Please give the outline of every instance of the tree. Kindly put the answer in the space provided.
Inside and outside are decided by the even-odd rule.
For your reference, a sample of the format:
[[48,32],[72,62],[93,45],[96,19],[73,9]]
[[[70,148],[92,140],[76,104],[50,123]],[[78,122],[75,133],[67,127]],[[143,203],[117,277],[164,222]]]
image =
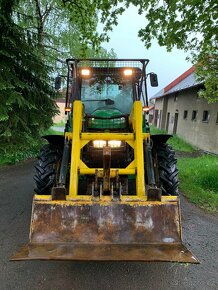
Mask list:
[[13,7],[18,3],[14,0],[9,2],[6,0],[1,0],[0,5],[0,66],[1,70],[0,79],[0,128],[1,148],[6,150],[11,146],[23,144],[38,137],[43,130],[48,128],[52,123],[52,118],[57,112],[56,106],[53,100],[54,92],[50,84],[49,73],[49,69],[44,63],[39,54],[36,46],[34,42],[28,42],[22,29],[14,23],[12,16]]
[[218,76],[218,28],[217,24],[218,14],[218,3],[214,0],[205,1],[201,0],[189,1],[191,0],[166,0],[162,5],[160,0],[154,1],[139,1],[139,13],[145,11],[146,17],[148,24],[139,31],[139,35],[145,43],[147,47],[149,47],[153,38],[156,38],[161,46],[165,46],[169,51],[175,46],[180,49],[190,52],[191,58],[197,69],[197,75],[200,80],[204,81],[205,85],[205,90],[200,91],[199,95],[205,98],[210,102],[214,102],[218,101],[218,84],[217,80]]
[[[185,50],[190,53],[190,57],[197,68],[197,74],[199,78],[204,80],[206,89],[199,94],[208,99],[209,102],[213,102],[218,101],[217,87],[218,65],[217,54],[218,56],[218,28],[217,24],[218,14],[218,4],[216,0],[196,0],[192,1],[188,0],[167,0],[163,1],[157,0],[97,0],[93,1],[83,0],[80,3],[80,15],[89,15],[97,14],[101,22],[105,24],[104,31],[102,35],[94,35],[100,39],[108,40],[107,33],[113,26],[117,24],[119,14],[122,14],[131,4],[137,7],[139,14],[145,15],[145,20],[146,26],[139,31],[139,36],[148,48],[150,47],[153,39],[157,39],[159,45],[164,46],[170,51],[174,47]],[[77,5],[77,1],[73,0],[62,0],[71,11]],[[86,21],[83,25],[86,26]]]
[[[71,56],[70,53],[75,54],[72,56],[79,56],[82,47],[78,34],[79,28],[70,20],[69,11],[63,7],[62,1],[32,0],[30,5],[29,1],[21,0],[19,1],[13,0],[9,3],[5,0],[1,0],[0,5],[0,95],[0,126],[1,150],[8,150],[8,147],[19,146],[36,141],[43,131],[51,126],[52,122],[52,117],[58,112],[54,100],[55,94],[51,77],[56,69],[55,63],[57,59]],[[99,56],[107,56],[114,55],[113,51],[108,52],[100,48],[97,54]],[[88,48],[87,52],[91,55],[96,54],[96,51]]]
[[112,51],[107,51],[100,46],[102,36],[98,37],[96,32],[98,21],[96,15],[95,7],[88,5],[88,10],[81,12],[81,5],[83,5],[83,1],[79,4],[74,5],[70,8],[65,5],[62,0],[27,0],[20,0],[18,5],[14,8],[14,18],[17,24],[23,28],[26,32],[26,36],[30,41],[34,40],[41,52],[41,55],[46,63],[52,67],[54,72],[61,71],[64,73],[64,68],[63,64],[65,59],[71,57],[115,57],[115,53]]

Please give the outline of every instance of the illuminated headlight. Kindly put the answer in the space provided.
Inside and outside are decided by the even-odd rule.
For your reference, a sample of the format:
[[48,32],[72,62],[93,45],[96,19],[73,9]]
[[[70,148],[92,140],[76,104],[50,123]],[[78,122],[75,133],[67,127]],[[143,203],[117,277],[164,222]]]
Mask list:
[[[93,146],[96,148],[102,148],[107,145],[107,141],[101,140],[94,140],[93,142]],[[108,141],[108,146],[110,146],[112,148],[116,148],[121,147],[121,141],[115,140],[110,140],[112,141]]]
[[96,148],[104,148],[102,147],[106,146],[106,141],[102,140],[94,140],[93,142],[93,146]]
[[108,141],[108,147],[109,145],[112,149],[113,148],[121,147],[121,141],[115,140],[110,140],[112,141]]
[[86,77],[89,76],[90,76],[90,70],[88,69],[82,69],[81,71],[81,75]]
[[125,69],[123,73],[124,73],[124,76],[132,76],[133,74],[133,70],[131,69]]

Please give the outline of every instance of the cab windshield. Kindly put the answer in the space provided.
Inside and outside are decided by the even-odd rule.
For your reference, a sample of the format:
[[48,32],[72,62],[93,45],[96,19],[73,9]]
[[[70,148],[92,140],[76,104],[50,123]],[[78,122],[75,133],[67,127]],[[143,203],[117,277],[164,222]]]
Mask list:
[[81,88],[81,100],[84,105],[85,113],[90,115],[94,113],[98,110],[117,110],[117,115],[130,114],[133,103],[132,80],[127,80],[121,84],[119,84],[111,80],[110,77],[106,77],[105,79],[100,81],[96,81],[92,79],[82,79]]

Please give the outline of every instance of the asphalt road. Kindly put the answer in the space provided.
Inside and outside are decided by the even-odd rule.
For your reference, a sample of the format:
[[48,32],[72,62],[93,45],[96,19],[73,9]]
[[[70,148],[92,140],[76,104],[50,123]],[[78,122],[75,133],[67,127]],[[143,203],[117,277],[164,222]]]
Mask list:
[[73,289],[78,290],[82,289],[95,290],[113,289],[126,290],[131,289],[135,290],[142,289],[165,289],[197,289],[199,290],[218,289],[218,217],[207,214],[187,202],[184,198],[182,199],[183,209],[182,216],[184,229],[183,234],[185,243],[193,252],[202,263],[198,265],[194,265],[171,263],[151,263],[95,262],[36,261],[16,262],[9,261],[10,257],[17,251],[19,247],[27,242],[28,238],[29,226],[31,210],[32,189],[33,161],[29,161],[15,166],[0,168],[0,286],[0,290],[11,289],[23,289],[27,290],[42,289]]

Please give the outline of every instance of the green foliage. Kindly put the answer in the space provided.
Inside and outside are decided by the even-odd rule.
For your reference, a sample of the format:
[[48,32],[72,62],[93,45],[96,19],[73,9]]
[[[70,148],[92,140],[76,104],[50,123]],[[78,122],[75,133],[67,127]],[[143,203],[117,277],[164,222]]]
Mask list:
[[197,158],[182,158],[178,160],[178,164],[180,180],[180,187],[183,193],[193,202],[199,204],[203,208],[214,211],[218,210],[218,158],[214,156],[204,155]]
[[[118,24],[118,16],[125,11],[125,7],[119,5],[119,2],[125,2],[114,0],[111,1],[107,0],[97,0],[93,1],[85,0],[80,1],[68,0],[62,0],[64,7],[70,11],[71,19],[76,24],[79,29],[80,41],[85,46],[90,45],[94,47],[95,49],[100,47],[100,44],[104,41],[108,41],[109,39],[107,32],[112,30],[113,26]],[[98,33],[96,29],[98,22],[98,18],[101,23],[105,24],[102,33]]]
[[10,1],[2,0],[0,4],[0,66],[1,70],[0,79],[0,136],[1,140],[0,147],[0,154],[5,154],[11,145],[16,146],[20,145],[24,146],[29,141],[29,137],[37,139],[42,131],[48,128],[52,123],[52,118],[57,111],[56,106],[53,100],[55,95],[53,90],[49,83],[49,67],[45,65],[34,42],[29,43],[25,37],[23,30],[15,24],[12,18],[12,9],[17,1]]
[[[77,57],[84,55],[83,46],[85,42],[89,44],[88,39],[91,41],[91,35],[95,33],[97,22],[96,13],[89,20],[93,24],[85,30],[92,29],[85,37],[79,32],[84,30],[79,25],[75,16],[77,10],[71,11],[64,6],[62,1],[32,0],[9,1],[1,0],[0,5],[0,67],[1,71],[0,78],[0,155],[11,162],[17,161],[32,155],[32,148],[36,147],[34,141],[38,144],[39,136],[52,125],[52,118],[58,111],[54,101],[55,95],[51,78],[55,72],[62,72],[63,59],[70,56]],[[108,52],[100,47],[97,51],[89,47],[86,50],[86,56],[107,57],[116,57],[113,51]],[[56,132],[48,132],[52,134]]]
[[[26,137],[25,142],[20,142],[15,144],[6,142],[6,143],[1,142],[0,153],[1,151],[0,158],[0,166],[3,165],[10,164],[14,164],[21,161],[26,160],[30,158],[36,158],[43,144],[47,143],[47,141],[46,141],[40,137],[37,139],[30,136]],[[48,135],[63,135],[63,132],[59,132],[50,128],[41,133],[41,136]]]
[[71,6],[62,4],[64,1],[33,0],[29,1],[25,0],[20,0],[18,5],[14,6],[13,18],[17,24],[25,30],[28,41],[34,40],[44,60],[52,69],[49,74],[54,77],[54,74],[59,74],[66,75],[66,66],[65,59],[71,57],[75,58],[86,57],[112,58],[116,56],[112,49],[108,52],[100,46],[102,38],[96,32],[98,20],[97,20],[95,8],[91,3],[87,6],[81,0],[81,4],[77,3]]
[[218,73],[218,29],[217,24],[218,12],[218,6],[217,1],[213,0],[204,1],[202,0],[188,1],[190,0],[170,1],[167,0],[162,3],[158,0],[154,1],[138,1],[139,11],[145,11],[145,16],[148,21],[147,25],[139,31],[139,35],[144,42],[146,47],[150,47],[152,39],[157,39],[160,46],[165,46],[170,51],[175,46],[179,49],[183,49],[191,53],[192,60],[197,66],[197,75],[200,80],[205,81],[205,90],[200,92],[200,96],[204,97],[210,102],[214,102],[218,101],[218,85],[217,81]]
[[37,157],[41,147],[42,147],[42,141],[38,142],[35,141],[37,140],[31,139],[32,142],[25,146],[22,145],[24,144],[17,146],[12,146],[9,148],[7,148],[7,151],[3,154],[0,157],[0,166],[5,165],[10,165],[15,164],[19,162],[24,161],[31,158],[35,158]]
[[27,38],[35,39],[43,54],[46,60],[53,64],[54,69],[60,68],[61,64],[66,58],[73,57],[91,57],[107,55],[107,53],[100,45],[104,37],[96,32],[98,21],[96,6],[88,1],[80,1],[80,3],[73,1],[70,5],[64,1],[33,0],[29,1],[25,0],[20,0],[20,3],[14,8],[14,18],[17,24],[25,29]]
[[[200,96],[207,98],[211,102],[218,101],[217,85],[218,65],[218,30],[217,26],[218,12],[218,5],[216,0],[207,0],[209,1],[197,0],[193,1],[187,0],[167,0],[163,1],[157,0],[109,0],[97,0],[93,1],[83,0],[79,2],[72,0],[63,0],[65,7],[69,9],[81,30],[80,30],[84,40],[87,38],[92,39],[93,43],[98,44],[103,40],[108,40],[107,32],[111,30],[118,22],[118,16],[121,14],[131,5],[138,7],[138,13],[145,15],[145,25],[139,32],[139,36],[148,48],[150,47],[153,39],[157,39],[159,45],[166,47],[168,51],[175,47],[190,52],[190,56],[194,64],[197,64],[197,74],[199,78],[205,82],[205,90],[200,93]],[[104,25],[103,32],[101,35],[92,32],[95,26],[97,16]]]
[[201,54],[198,60],[197,71],[199,80],[204,81],[204,83],[206,90],[201,90],[199,93],[200,97],[206,98],[207,99],[209,103],[217,102],[218,100],[218,80],[217,82],[218,76],[218,63],[217,50],[216,52],[214,48],[214,51],[209,53],[210,54],[206,53],[203,55]]

